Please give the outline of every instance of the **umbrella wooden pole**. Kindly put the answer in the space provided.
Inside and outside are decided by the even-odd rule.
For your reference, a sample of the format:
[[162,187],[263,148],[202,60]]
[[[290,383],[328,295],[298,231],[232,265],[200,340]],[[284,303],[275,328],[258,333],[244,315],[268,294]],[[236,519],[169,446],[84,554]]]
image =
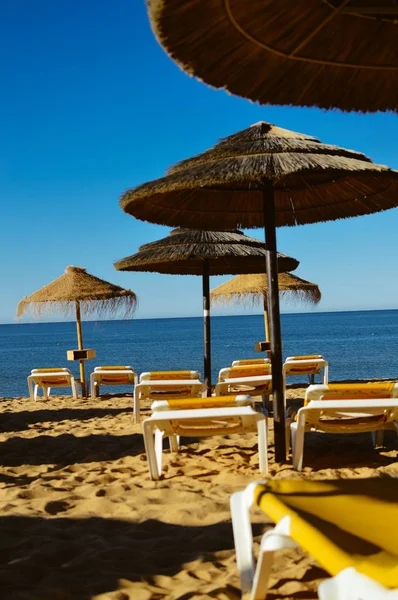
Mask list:
[[204,329],[204,378],[207,390],[207,396],[211,397],[211,341],[210,318],[210,288],[209,265],[208,260],[203,260],[203,267],[202,279],[203,285],[203,307]]
[[267,296],[266,293],[263,297],[264,315],[265,336],[265,341],[268,342],[269,340],[269,327],[268,308],[268,303]]
[[[83,349],[82,326],[81,321],[81,317],[80,304],[77,300],[75,304],[76,308],[76,321],[77,329],[78,347],[79,351]],[[80,377],[82,393],[83,398],[87,398],[86,386],[85,373],[85,368],[84,361],[80,359]]]
[[266,265],[268,288],[268,308],[270,336],[271,358],[273,390],[273,410],[275,445],[275,461],[280,462],[286,462],[285,429],[285,409],[282,364],[282,351],[278,281],[277,249],[276,240],[276,226],[274,190],[270,188],[263,192],[264,225],[266,246]]

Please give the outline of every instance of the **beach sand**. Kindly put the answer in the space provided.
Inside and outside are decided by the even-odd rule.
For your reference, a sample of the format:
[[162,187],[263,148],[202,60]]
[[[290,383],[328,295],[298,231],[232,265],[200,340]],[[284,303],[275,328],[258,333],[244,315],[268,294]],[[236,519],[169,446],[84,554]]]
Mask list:
[[[105,396],[95,401],[58,397],[42,403],[20,398],[1,401],[0,438],[0,596],[2,600],[145,600],[240,599],[239,580],[236,568],[229,505],[230,494],[259,477],[255,434],[208,438],[182,446],[180,454],[164,453],[164,478],[158,482],[150,482],[140,427],[133,424],[132,397]],[[272,432],[269,452],[271,476],[327,479],[398,475],[398,445],[394,434],[386,433],[387,445],[383,450],[373,450],[369,434],[337,436],[310,435],[306,442],[305,467],[302,473],[295,473],[290,465],[278,465],[273,462],[273,437]],[[301,550],[287,550],[277,554],[268,599],[287,598],[305,600],[317,599],[316,586],[327,574]],[[270,525],[261,511],[252,511],[256,548],[262,532]],[[303,397],[303,388],[294,388],[287,393],[290,399]],[[142,416],[150,413],[146,406]]]

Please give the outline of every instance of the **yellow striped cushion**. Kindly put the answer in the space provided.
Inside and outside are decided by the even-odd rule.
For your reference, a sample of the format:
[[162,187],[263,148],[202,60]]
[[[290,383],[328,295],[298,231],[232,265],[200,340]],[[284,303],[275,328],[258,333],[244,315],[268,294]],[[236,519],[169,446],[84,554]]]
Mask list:
[[231,368],[228,374],[228,378],[254,377],[270,375],[271,371],[271,364],[261,364],[259,365],[253,365],[234,367]]
[[154,380],[167,380],[188,379],[194,379],[198,378],[196,374],[192,376],[191,371],[185,370],[179,371],[158,371],[150,372],[149,377]]

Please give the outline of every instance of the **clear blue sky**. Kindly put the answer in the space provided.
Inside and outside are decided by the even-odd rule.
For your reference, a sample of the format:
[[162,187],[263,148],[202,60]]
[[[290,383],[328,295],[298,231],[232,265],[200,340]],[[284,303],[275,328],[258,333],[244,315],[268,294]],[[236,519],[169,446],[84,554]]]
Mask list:
[[[361,115],[284,107],[261,107],[210,88],[184,74],[166,55],[150,31],[144,0],[3,0],[0,4],[0,127],[1,269],[0,322],[12,322],[18,300],[59,276],[68,264],[84,266],[93,274],[134,290],[140,298],[139,317],[201,315],[201,278],[115,272],[112,262],[137,251],[139,245],[167,235],[169,229],[140,222],[122,212],[117,202],[123,190],[162,175],[169,164],[206,149],[222,137],[262,120],[316,136],[329,143],[362,151],[376,161],[398,169],[398,116],[390,114]],[[278,231],[279,250],[302,261],[296,273],[319,284],[324,295],[318,310],[398,308],[398,250],[397,239],[398,209],[385,213],[337,222],[282,229]],[[283,305],[284,310],[303,310],[298,306]],[[212,278],[213,287],[222,282],[225,278]],[[247,232],[261,238],[262,230]]]

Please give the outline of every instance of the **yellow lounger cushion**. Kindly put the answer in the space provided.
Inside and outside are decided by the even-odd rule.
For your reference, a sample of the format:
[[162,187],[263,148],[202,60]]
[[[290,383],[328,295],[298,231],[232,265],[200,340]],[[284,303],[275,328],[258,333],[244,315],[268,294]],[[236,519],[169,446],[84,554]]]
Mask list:
[[32,374],[46,373],[61,372],[66,372],[70,373],[69,369],[65,368],[42,368],[38,369],[34,369],[32,370]]
[[257,358],[255,359],[244,359],[237,361],[235,361],[239,363],[240,364],[236,366],[255,365],[260,365],[269,364],[267,363],[266,363],[264,358]]
[[359,479],[322,482],[318,481],[282,480],[269,481],[265,484],[259,484],[255,490],[255,500],[259,507],[277,524],[284,516],[291,516],[290,536],[324,567],[330,574],[335,575],[345,568],[352,566],[362,573],[389,587],[398,587],[398,479]]
[[235,367],[231,367],[227,376],[228,379],[232,378],[251,377],[256,377],[263,376],[271,374],[271,364],[261,364],[259,365],[251,365]]
[[321,370],[322,366],[322,365],[315,364],[311,365],[300,365],[294,366],[289,364],[288,363],[287,368],[288,373],[295,373],[314,374]]
[[166,402],[161,402],[155,403],[152,407],[152,411],[165,410],[199,409],[208,408],[225,408],[235,406],[244,406],[253,404],[253,399],[248,396],[244,396],[228,395],[230,396],[225,396],[202,398],[187,398],[186,400],[174,399],[176,400],[171,399]]
[[66,378],[59,376],[61,377],[54,377],[50,379],[46,379],[45,377],[41,376],[36,379],[41,383],[39,384],[50,386],[50,387],[56,385],[62,386],[63,385],[68,386],[70,385],[70,381]]
[[381,399],[391,398],[395,384],[394,380],[389,382],[383,382],[359,384],[329,384],[327,389],[321,398],[325,400],[366,399],[380,398]]
[[311,360],[322,359],[322,361],[324,357],[321,355],[305,355],[301,356],[297,356],[291,357],[289,359],[289,363],[290,361],[299,360]]
[[150,372],[149,378],[155,380],[163,380],[192,379],[193,377],[191,371],[185,370],[183,371],[165,371],[155,372],[157,371]]
[[101,369],[106,370],[134,370],[130,367],[126,366],[122,366],[118,365],[118,366],[111,365],[109,366],[101,366],[97,367],[97,370]]

